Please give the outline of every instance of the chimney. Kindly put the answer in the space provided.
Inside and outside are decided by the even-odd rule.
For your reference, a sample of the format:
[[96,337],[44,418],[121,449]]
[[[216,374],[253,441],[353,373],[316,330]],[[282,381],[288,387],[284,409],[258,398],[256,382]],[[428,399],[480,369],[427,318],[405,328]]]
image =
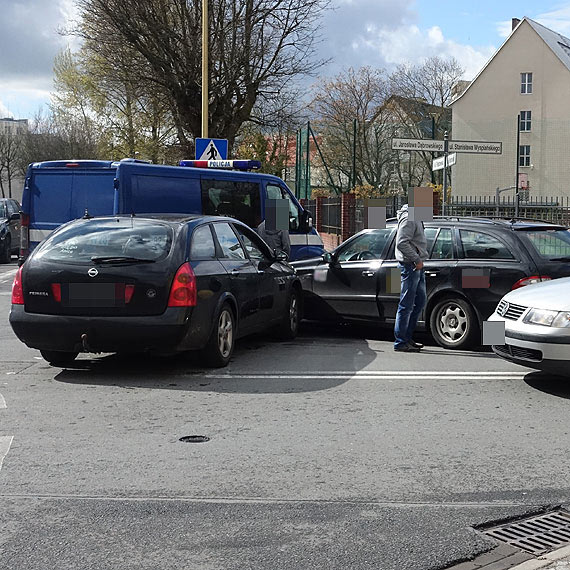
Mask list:
[[521,20],[518,18],[512,18],[512,32],[520,22]]

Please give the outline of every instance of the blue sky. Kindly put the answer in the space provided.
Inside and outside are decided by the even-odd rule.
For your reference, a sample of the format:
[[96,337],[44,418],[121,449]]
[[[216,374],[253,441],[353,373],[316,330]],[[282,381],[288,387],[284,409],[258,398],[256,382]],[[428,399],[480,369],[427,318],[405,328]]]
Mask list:
[[[389,69],[400,63],[420,63],[423,57],[435,55],[456,57],[465,70],[465,79],[472,79],[509,34],[511,18],[527,16],[565,35],[570,37],[570,1],[488,0],[332,0],[334,9],[327,13],[320,29],[322,41],[319,47],[321,56],[333,59],[321,72],[322,76],[333,76],[345,68],[367,65]],[[53,57],[71,41],[57,33],[74,15],[73,0],[0,0],[0,117],[32,118],[40,108],[48,103],[52,84]]]

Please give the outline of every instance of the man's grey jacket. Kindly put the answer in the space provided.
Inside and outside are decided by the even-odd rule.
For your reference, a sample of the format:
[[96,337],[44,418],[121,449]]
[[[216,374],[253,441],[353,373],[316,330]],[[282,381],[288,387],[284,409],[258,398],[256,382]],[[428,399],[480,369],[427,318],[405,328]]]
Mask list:
[[406,204],[397,212],[398,226],[396,240],[395,256],[397,260],[403,263],[416,263],[428,259],[427,246],[427,242],[422,222],[409,220],[409,215],[408,204]]
[[257,228],[257,232],[264,241],[269,245],[272,250],[276,250],[277,252],[282,251],[286,253],[289,258],[291,254],[291,247],[289,233],[285,230],[269,230],[265,228],[265,219]]

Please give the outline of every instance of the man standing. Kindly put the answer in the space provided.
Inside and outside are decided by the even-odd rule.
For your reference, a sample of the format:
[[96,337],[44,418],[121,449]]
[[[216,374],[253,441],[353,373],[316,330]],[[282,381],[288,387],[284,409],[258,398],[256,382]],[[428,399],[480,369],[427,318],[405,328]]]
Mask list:
[[416,327],[419,316],[426,302],[426,287],[423,263],[427,258],[427,243],[422,222],[411,219],[407,203],[397,212],[398,226],[396,240],[396,257],[401,274],[401,290],[395,325],[395,337],[394,350],[402,352],[419,352],[423,345],[412,340],[412,336]]

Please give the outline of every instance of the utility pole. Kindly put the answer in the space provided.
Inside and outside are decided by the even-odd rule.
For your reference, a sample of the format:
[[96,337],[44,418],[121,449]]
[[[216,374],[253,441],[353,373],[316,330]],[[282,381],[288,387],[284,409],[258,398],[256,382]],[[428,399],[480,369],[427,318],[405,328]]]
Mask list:
[[208,105],[209,95],[208,74],[208,13],[208,0],[202,0],[202,108],[201,112],[202,114],[201,138],[208,138],[208,116],[209,112]]
[[519,218],[519,177],[520,155],[520,112],[517,116],[517,121],[516,154],[516,169],[515,192],[515,218]]
[[448,156],[449,142],[448,137],[448,133],[449,132],[445,131],[444,136],[444,157],[443,180],[443,194],[442,215],[445,216],[447,203],[447,176]]

